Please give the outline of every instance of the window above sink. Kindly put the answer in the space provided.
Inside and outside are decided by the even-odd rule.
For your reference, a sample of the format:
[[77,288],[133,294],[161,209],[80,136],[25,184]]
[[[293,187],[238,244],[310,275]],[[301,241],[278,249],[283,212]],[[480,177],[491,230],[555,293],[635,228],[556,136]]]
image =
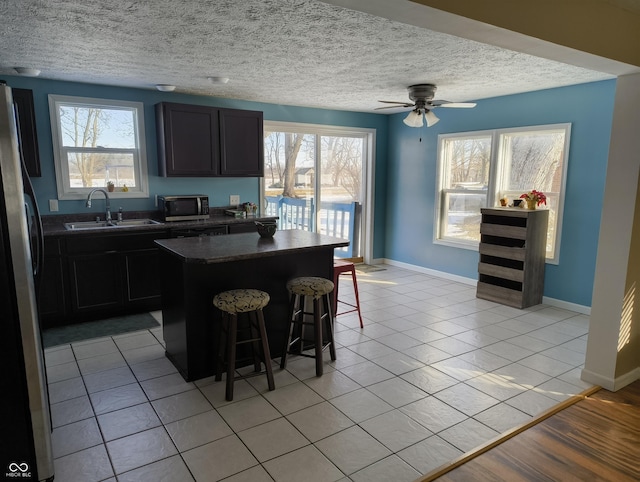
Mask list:
[[84,199],[93,187],[108,189],[112,198],[149,198],[147,173],[146,144],[144,134],[144,107],[142,103],[134,102],[53,95],[49,95],[49,100],[58,198],[62,200]]

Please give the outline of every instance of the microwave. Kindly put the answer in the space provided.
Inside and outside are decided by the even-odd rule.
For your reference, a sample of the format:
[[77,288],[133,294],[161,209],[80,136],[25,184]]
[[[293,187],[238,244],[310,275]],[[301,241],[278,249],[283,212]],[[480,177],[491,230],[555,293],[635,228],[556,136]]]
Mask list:
[[169,196],[158,196],[158,206],[165,222],[191,220],[202,220],[209,219],[209,198],[205,195],[173,195]]

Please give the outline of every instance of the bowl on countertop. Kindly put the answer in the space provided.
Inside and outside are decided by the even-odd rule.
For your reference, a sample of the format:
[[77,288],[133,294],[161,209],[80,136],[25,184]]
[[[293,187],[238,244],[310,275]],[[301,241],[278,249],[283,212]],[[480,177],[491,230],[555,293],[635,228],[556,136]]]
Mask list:
[[273,237],[277,229],[277,226],[275,222],[263,222],[255,221],[255,225],[257,226],[257,230],[260,236],[264,238],[269,238]]

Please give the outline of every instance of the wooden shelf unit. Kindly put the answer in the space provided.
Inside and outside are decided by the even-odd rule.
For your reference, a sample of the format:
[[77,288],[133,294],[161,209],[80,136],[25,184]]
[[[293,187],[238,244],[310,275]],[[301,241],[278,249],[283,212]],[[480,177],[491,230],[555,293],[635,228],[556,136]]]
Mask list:
[[482,216],[478,271],[479,272],[476,297],[518,308],[524,308],[542,303],[544,285],[544,277],[548,219],[549,211],[545,209],[529,210],[518,208],[481,208]]

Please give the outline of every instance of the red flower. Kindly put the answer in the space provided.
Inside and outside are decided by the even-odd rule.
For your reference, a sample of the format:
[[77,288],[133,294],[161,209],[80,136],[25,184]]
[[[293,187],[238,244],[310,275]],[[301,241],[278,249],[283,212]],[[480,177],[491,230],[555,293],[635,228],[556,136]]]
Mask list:
[[541,192],[536,190],[532,190],[531,192],[525,193],[520,196],[521,199],[531,200],[536,202],[539,207],[542,203],[546,205],[546,196]]

